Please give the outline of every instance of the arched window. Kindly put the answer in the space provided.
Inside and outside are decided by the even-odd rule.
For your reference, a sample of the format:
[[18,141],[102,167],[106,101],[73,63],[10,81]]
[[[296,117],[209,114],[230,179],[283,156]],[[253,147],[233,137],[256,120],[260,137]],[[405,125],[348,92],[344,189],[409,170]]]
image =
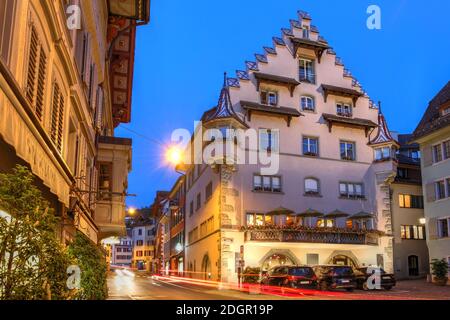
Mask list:
[[304,182],[305,192],[306,195],[317,195],[320,193],[319,184],[319,180],[314,178],[306,178]]
[[315,111],[315,101],[313,97],[309,96],[302,96],[301,99],[301,107],[303,111]]

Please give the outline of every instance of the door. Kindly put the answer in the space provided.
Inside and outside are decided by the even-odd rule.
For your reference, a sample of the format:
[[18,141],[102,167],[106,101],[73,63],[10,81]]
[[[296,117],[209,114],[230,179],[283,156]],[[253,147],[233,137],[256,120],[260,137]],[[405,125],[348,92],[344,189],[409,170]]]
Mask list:
[[418,276],[419,276],[419,261],[418,256],[413,255],[408,257],[408,264],[409,276],[413,277]]

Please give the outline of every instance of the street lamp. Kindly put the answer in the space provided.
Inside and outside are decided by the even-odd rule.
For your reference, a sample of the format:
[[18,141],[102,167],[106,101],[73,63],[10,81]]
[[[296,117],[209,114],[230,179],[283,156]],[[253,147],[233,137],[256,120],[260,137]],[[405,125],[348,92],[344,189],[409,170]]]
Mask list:
[[168,163],[173,165],[176,166],[182,163],[183,156],[182,154],[182,150],[177,146],[170,146],[166,151],[166,155],[165,153],[166,160]]
[[129,209],[127,210],[129,215],[134,215],[136,213],[136,209],[132,207],[129,207],[131,208],[127,208]]
[[425,225],[426,223],[426,218],[420,218],[419,221],[421,225]]

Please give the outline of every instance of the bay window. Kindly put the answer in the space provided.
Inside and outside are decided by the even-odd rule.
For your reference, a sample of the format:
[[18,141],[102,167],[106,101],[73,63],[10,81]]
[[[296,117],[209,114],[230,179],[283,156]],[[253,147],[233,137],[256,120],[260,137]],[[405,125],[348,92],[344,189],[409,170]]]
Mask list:
[[391,151],[390,147],[383,147],[381,148],[376,148],[375,151],[375,160],[378,161],[389,160],[391,157]]

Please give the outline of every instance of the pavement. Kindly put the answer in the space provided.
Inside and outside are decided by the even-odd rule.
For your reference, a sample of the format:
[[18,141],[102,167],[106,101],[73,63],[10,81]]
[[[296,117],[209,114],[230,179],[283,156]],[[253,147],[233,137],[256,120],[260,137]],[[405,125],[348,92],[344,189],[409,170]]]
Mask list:
[[442,287],[436,286],[423,280],[398,281],[397,286],[389,291],[382,290],[378,291],[366,291],[356,290],[352,293],[341,291],[326,292],[311,290],[282,291],[281,289],[269,289],[257,294],[250,294],[248,290],[233,288],[220,288],[216,282],[194,282],[189,279],[173,277],[153,277],[147,274],[125,270],[115,271],[108,274],[109,300],[450,300],[450,286]]

